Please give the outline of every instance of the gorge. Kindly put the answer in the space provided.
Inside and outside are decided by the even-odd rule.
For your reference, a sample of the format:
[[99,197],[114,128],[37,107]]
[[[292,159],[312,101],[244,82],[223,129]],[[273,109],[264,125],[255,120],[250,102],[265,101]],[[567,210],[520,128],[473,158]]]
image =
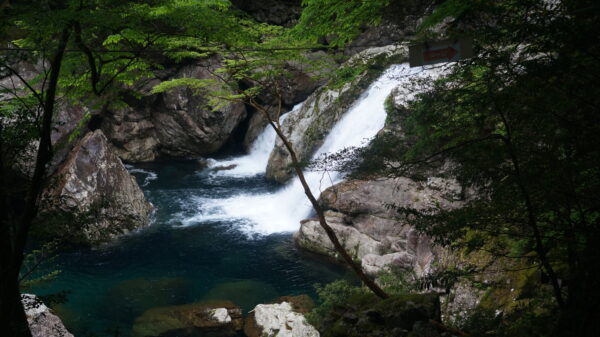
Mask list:
[[[138,181],[147,198],[156,207],[152,222],[148,228],[142,228],[114,242],[89,250],[78,250],[60,255],[56,267],[62,271],[56,280],[35,292],[41,295],[69,289],[69,301],[59,307],[58,312],[63,314],[67,328],[76,335],[91,333],[102,334],[109,328],[127,334],[141,314],[154,307],[182,304],[212,300],[231,301],[247,312],[259,303],[267,303],[278,296],[314,294],[313,284],[330,282],[342,278],[356,282],[349,272],[320,258],[297,250],[291,234],[297,231],[302,220],[310,216],[311,209],[298,182],[294,180],[283,186],[267,181],[264,176],[269,155],[275,143],[275,132],[268,126],[253,144],[249,154],[239,157],[207,160],[207,167],[202,168],[198,160],[175,160],[126,166]],[[393,65],[361,94],[331,130],[313,157],[342,150],[348,147],[364,146],[383,128],[386,116],[383,102],[393,89],[418,76],[430,75],[424,69],[408,69],[407,64]],[[307,172],[311,186],[316,193],[343,180],[338,172]],[[288,113],[292,115],[301,111],[301,103]],[[281,117],[283,124],[289,118],[287,114]]]
[[[599,10],[590,0],[431,0],[163,0],[141,1],[97,0],[0,0],[0,334],[10,337],[550,337],[595,337],[599,327],[600,245],[600,175]],[[414,67],[419,58],[432,64]]]

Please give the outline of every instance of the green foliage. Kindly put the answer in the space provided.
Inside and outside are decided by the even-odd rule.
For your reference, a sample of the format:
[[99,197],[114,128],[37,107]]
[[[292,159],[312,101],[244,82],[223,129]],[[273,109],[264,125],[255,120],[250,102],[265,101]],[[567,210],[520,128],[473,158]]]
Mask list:
[[20,276],[20,288],[22,292],[26,292],[35,287],[39,287],[55,279],[59,275],[61,271],[54,267],[53,262],[57,254],[58,244],[52,241],[42,245],[40,248],[33,250],[26,254],[23,263]]
[[377,276],[378,283],[382,286],[389,295],[400,295],[412,293],[417,291],[416,282],[417,277],[413,270],[399,267],[392,266],[390,269],[383,269]]
[[374,0],[370,1],[352,0],[304,0],[303,3],[304,8],[299,22],[292,32],[297,36],[308,40],[313,43],[317,43],[322,38],[326,36],[330,39],[329,44],[333,46],[342,46],[348,43],[360,33],[365,25],[376,25],[380,23],[382,15],[383,9],[389,4],[390,0]]
[[[590,5],[587,1],[569,1],[553,4],[541,0],[463,1],[446,1],[424,25],[430,26],[449,16],[454,17],[447,31],[452,35],[474,36],[478,56],[457,65],[448,77],[435,82],[431,90],[419,96],[409,107],[409,111],[394,111],[388,122],[400,123],[402,132],[388,132],[380,137],[367,152],[363,167],[381,175],[408,176],[420,180],[432,175],[457,178],[466,191],[461,208],[443,209],[437,204],[425,209],[398,208],[408,221],[443,245],[474,254],[484,251],[498,261],[518,261],[513,263],[501,263],[495,266],[505,271],[511,267],[532,268],[533,276],[517,282],[525,289],[545,289],[541,292],[524,291],[523,314],[511,317],[525,328],[527,318],[536,323],[557,312],[553,309],[537,312],[525,303],[545,303],[558,310],[561,319],[558,331],[563,331],[574,320],[591,322],[595,309],[587,304],[598,300],[599,273],[581,267],[600,264],[600,255],[594,248],[600,243],[599,204],[596,195],[600,188],[600,95],[596,82],[600,75],[600,39],[594,32],[600,29],[598,11],[585,12]],[[594,330],[591,326],[580,322],[578,332],[583,335]],[[501,294],[497,292],[490,302],[497,305]],[[556,302],[542,300],[549,296],[549,288]],[[547,286],[540,285],[540,278],[547,280]]]
[[348,298],[352,296],[365,293],[365,289],[353,286],[347,280],[339,280],[323,286],[319,285],[315,285],[319,299],[319,303],[310,313],[306,315],[308,322],[318,328],[322,326],[323,319],[334,307],[339,306],[346,302]]
[[428,325],[430,319],[436,319],[439,314],[437,295],[429,294],[413,294],[393,295],[386,299],[381,299],[369,292],[363,291],[357,291],[361,288],[355,288],[354,294],[346,289],[340,292],[339,285],[334,285],[327,295],[335,294],[334,304],[329,306],[324,310],[318,311],[319,316],[315,318],[317,311],[313,311],[309,316],[309,322],[314,325],[324,337],[351,337],[372,336],[377,337],[400,336],[430,336],[432,328]]

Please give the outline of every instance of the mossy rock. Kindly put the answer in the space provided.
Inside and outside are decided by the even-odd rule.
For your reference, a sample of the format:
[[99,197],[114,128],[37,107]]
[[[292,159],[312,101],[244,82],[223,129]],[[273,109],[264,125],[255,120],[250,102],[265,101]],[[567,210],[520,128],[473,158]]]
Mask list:
[[293,311],[300,313],[305,314],[311,311],[315,306],[314,301],[308,295],[304,295],[292,296],[281,296],[275,299],[272,303],[278,303],[287,302],[291,304]]
[[[243,321],[241,313],[241,309],[230,301],[207,301],[183,305],[162,307],[155,308],[148,310],[136,319],[132,331],[132,337],[169,336],[196,336],[200,335],[227,336],[235,336],[243,325]],[[226,308],[232,321],[226,323],[217,321],[213,317],[213,311],[218,308]]]
[[[321,330],[323,337],[396,336],[408,336],[411,332],[414,337],[429,336],[439,336],[428,334],[432,331],[436,332],[434,328],[430,326],[429,320],[440,320],[439,299],[437,295],[427,294],[393,296],[383,301],[369,292],[368,294],[358,294],[351,297],[344,304],[337,306],[324,318]],[[428,335],[421,332],[427,331]]]

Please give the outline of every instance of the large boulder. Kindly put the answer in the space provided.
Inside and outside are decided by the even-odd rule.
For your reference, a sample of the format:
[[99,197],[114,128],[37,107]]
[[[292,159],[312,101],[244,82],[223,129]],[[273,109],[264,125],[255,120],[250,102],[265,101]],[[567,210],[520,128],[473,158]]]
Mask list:
[[289,302],[283,301],[283,302],[271,304],[260,304],[255,307],[251,314],[246,320],[244,331],[248,337],[320,337],[319,332],[311,325],[307,323],[302,313],[296,312],[293,304]]
[[[424,275],[430,272],[436,255],[436,250],[428,238],[417,232],[411,224],[404,221],[397,212],[397,208],[406,207],[416,209],[422,209],[434,206],[455,207],[460,203],[460,188],[457,182],[451,179],[431,178],[426,182],[419,182],[406,178],[396,178],[392,179],[360,180],[349,180],[330,187],[321,194],[321,203],[326,211],[326,219],[338,236],[342,244],[355,260],[360,261],[366,273],[376,275],[381,271],[392,266],[412,269],[418,275]],[[338,258],[337,253],[316,219],[304,220],[295,236],[298,244],[307,250]]]
[[[307,98],[301,108],[290,112],[282,125],[283,132],[291,143],[300,163],[309,160],[322,144],[329,131],[333,126],[354,103],[362,93],[385,69],[389,64],[398,63],[406,57],[407,49],[403,47],[391,47],[369,49],[357,54],[341,67],[364,67],[365,71],[343,83],[332,83],[317,90]],[[280,182],[285,182],[293,176],[293,170],[291,166],[291,158],[282,141],[278,138],[270,156],[266,172],[267,178]]]
[[37,296],[30,294],[22,294],[21,298],[31,333],[32,337],[74,337],[65,327],[60,318],[53,313]]
[[233,103],[217,109],[209,103],[207,98],[189,88],[178,88],[159,94],[150,94],[151,88],[162,81],[174,78],[186,78],[207,79],[214,78],[211,73],[220,66],[219,59],[211,58],[186,65],[176,70],[170,69],[156,73],[156,79],[151,82],[141,91],[147,95],[140,99],[130,96],[125,98],[126,107],[117,109],[106,108],[102,113],[102,129],[110,140],[115,152],[124,160],[135,162],[151,161],[162,155],[180,157],[200,156],[217,152],[227,143],[240,124],[246,117],[246,110],[243,104]]
[[148,224],[153,205],[147,202],[141,189],[116,155],[112,152],[102,131],[96,130],[85,135],[72,150],[52,178],[49,186],[44,195],[41,217],[48,232],[58,235],[63,235],[70,240],[78,243],[91,244],[109,240],[134,229]]
[[211,302],[202,302],[177,306],[159,307],[148,310],[136,319],[132,331],[132,337],[161,336],[176,336],[180,337],[191,336],[212,336],[217,337],[236,336],[243,326],[243,322],[241,309],[229,301],[213,301]]

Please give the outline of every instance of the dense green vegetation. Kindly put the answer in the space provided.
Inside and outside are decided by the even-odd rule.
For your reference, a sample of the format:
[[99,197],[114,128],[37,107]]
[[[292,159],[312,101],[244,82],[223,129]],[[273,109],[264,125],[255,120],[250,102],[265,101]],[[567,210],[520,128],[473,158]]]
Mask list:
[[[409,106],[392,112],[389,120],[402,127],[402,134],[390,133],[380,138],[366,155],[370,158],[361,168],[364,173],[376,171],[391,176],[411,176],[422,179],[433,172],[458,179],[466,189],[463,207],[453,210],[434,208],[425,210],[401,209],[408,219],[443,245],[472,256],[485,252],[505,273],[516,268],[529,288],[515,299],[520,305],[506,309],[502,316],[494,312],[503,301],[482,302],[481,312],[463,328],[474,334],[510,336],[521,335],[591,335],[598,330],[598,287],[600,279],[596,266],[600,262],[597,247],[600,239],[598,192],[600,129],[598,91],[600,44],[598,39],[599,7],[588,1],[494,1],[490,2],[446,1],[424,24],[424,30],[450,15],[451,20],[445,32],[451,36],[472,36],[475,40],[478,56],[455,67],[450,76],[437,82]],[[475,263],[478,268],[465,271],[465,276],[485,272],[487,266]],[[486,325],[482,317],[486,304],[490,323]],[[465,265],[473,266],[474,259],[466,257]]]
[[[600,253],[597,248],[600,244],[600,42],[600,6],[593,0],[502,0],[488,1],[446,0],[422,23],[419,38],[472,37],[477,57],[458,63],[447,78],[437,81],[406,108],[397,109],[388,101],[389,124],[403,131],[382,134],[366,152],[357,154],[366,159],[357,167],[353,156],[351,166],[356,176],[407,176],[422,180],[432,173],[458,179],[464,188],[463,207],[456,209],[398,209],[412,224],[462,259],[450,271],[440,268],[437,281],[412,279],[412,287],[393,288],[394,280],[389,278],[387,292],[393,294],[442,284],[447,290],[461,281],[486,292],[477,310],[455,323],[457,328],[472,336],[591,336],[600,330]],[[212,98],[216,108],[231,101],[247,103],[260,110],[259,94],[281,95],[278,78],[290,75],[285,66],[289,62],[306,63],[319,75],[336,63],[308,57],[306,50],[344,48],[367,26],[384,21],[389,8],[414,6],[413,2],[386,0],[369,1],[307,0],[298,24],[290,29],[259,23],[238,11],[226,0],[66,1],[3,1],[0,11],[2,41],[12,41],[0,54],[0,79],[24,75],[14,64],[47,62],[35,78],[20,78],[27,90],[1,102],[0,149],[1,162],[0,263],[0,325],[12,336],[30,336],[20,303],[18,283],[26,241],[33,223],[53,152],[50,140],[52,114],[61,99],[96,107],[120,104],[124,90],[134,94],[152,72],[173,63],[217,55],[223,59],[223,68],[214,73],[216,79],[202,80],[185,78],[162,83],[153,90],[157,93],[184,85]],[[311,315],[315,324],[343,324],[338,319],[351,310],[366,311],[365,307],[382,305],[376,297],[339,283],[322,289],[323,304]],[[493,265],[519,286],[517,299],[493,282],[482,285],[482,275]],[[369,66],[338,69],[330,85],[339,88]],[[28,181],[15,175],[13,163],[36,162]],[[33,139],[40,142],[34,156],[28,150]],[[398,296],[386,300],[395,306]],[[15,94],[6,88],[0,94]]]

